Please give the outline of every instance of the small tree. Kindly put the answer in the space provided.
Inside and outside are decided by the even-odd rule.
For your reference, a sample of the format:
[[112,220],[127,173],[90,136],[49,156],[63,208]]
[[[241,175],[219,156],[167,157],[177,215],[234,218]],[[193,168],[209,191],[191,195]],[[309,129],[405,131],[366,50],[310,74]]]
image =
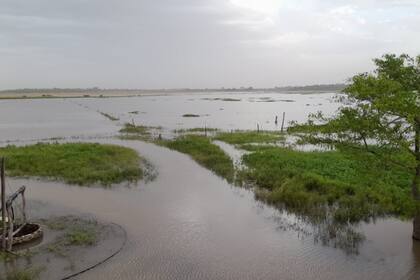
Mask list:
[[[373,59],[377,69],[372,73],[365,73],[354,76],[347,87],[343,90],[343,94],[338,97],[343,104],[333,117],[325,117],[321,112],[310,116],[308,123],[304,127],[308,133],[305,137],[310,143],[327,143],[342,149],[348,149],[364,154],[369,154],[379,158],[385,163],[397,165],[410,171],[413,175],[411,189],[412,197],[416,202],[420,202],[420,55],[416,59],[404,54],[399,56],[388,54],[378,59]],[[420,213],[418,209],[414,214],[413,231],[413,238],[420,241]]]

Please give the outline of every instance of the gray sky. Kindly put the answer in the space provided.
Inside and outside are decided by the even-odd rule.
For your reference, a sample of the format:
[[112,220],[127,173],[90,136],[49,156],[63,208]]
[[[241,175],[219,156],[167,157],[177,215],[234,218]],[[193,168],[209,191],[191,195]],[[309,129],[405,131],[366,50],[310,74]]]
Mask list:
[[0,88],[49,87],[153,88],[172,88],[237,87],[241,86],[270,87],[280,85],[297,85],[342,82],[353,74],[373,69],[371,59],[388,52],[420,54],[420,0],[301,0],[124,0],[0,0]]

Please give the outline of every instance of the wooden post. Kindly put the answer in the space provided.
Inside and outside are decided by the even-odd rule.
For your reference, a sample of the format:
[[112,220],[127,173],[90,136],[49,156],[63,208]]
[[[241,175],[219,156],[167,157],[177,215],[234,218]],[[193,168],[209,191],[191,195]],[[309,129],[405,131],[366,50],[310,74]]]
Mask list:
[[206,124],[204,128],[205,133],[205,137],[207,137],[207,129]]
[[2,224],[2,244],[1,248],[6,251],[6,237],[7,233],[6,228],[6,203],[5,184],[5,173],[4,175],[5,167],[5,162],[4,158],[0,158],[0,167],[1,187],[1,194]]
[[22,197],[22,207],[23,223],[21,224],[25,225],[27,222],[26,210],[26,206],[25,191],[24,191],[21,193]]
[[259,124],[257,122],[257,134],[259,131]]
[[283,115],[281,127],[281,132],[283,132],[284,126],[285,116],[285,112],[283,112]]
[[[7,209],[7,216],[9,217],[8,222],[9,227],[8,231],[7,242],[7,251],[11,251],[13,243],[13,238],[14,222],[12,218],[11,209]],[[2,239],[5,240],[5,238]]]

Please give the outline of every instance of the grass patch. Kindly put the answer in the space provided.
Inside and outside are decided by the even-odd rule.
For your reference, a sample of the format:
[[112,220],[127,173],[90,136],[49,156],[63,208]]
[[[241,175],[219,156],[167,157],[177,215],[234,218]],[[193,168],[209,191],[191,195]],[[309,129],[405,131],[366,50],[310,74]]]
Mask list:
[[18,270],[18,269],[7,272],[5,280],[32,280],[39,279],[39,276],[42,270],[41,268],[32,268],[28,269]]
[[182,115],[182,117],[200,117],[200,115],[196,114],[191,114],[190,113]]
[[150,134],[149,129],[149,127],[141,125],[137,125],[129,123],[125,123],[123,128],[118,132],[122,133],[126,133],[135,134],[148,135]]
[[143,177],[143,172],[140,166],[140,158],[136,151],[131,149],[114,145],[109,145],[90,143],[45,144],[39,143],[39,144],[21,147],[13,146],[8,146],[4,148],[0,148],[0,156],[6,157],[7,171],[9,176],[36,176],[61,180],[70,184],[87,185],[98,183],[105,186],[126,181],[135,181]]
[[251,143],[274,143],[285,139],[282,134],[278,132],[270,132],[264,131],[260,132],[252,131],[236,131],[234,132],[228,132],[220,133],[216,135],[215,139],[221,141],[231,144],[237,145]]
[[411,174],[403,170],[384,165],[373,158],[359,161],[339,151],[327,152],[304,152],[283,148],[264,147],[250,154],[244,155],[243,162],[250,168],[242,173],[243,177],[247,180],[252,180],[261,189],[256,193],[258,197],[272,203],[286,206],[288,210],[316,220],[328,218],[340,223],[355,222],[385,215],[394,215],[406,217],[411,216],[415,210],[415,205],[411,198],[409,189],[411,178]]
[[74,228],[67,232],[65,236],[66,243],[67,245],[80,246],[87,246],[94,245],[96,242],[97,234],[94,228],[88,227],[80,227],[78,228]]
[[176,133],[187,133],[204,132],[215,132],[219,130],[220,129],[215,128],[211,128],[197,127],[198,128],[181,129],[177,129],[173,131]]
[[171,141],[162,141],[161,143],[165,146],[169,148],[189,155],[196,161],[203,166],[211,170],[216,174],[222,177],[227,179],[228,181],[232,181],[234,177],[234,167],[233,163],[231,159],[221,148],[216,145],[211,143],[210,139],[206,137],[195,135],[185,135]]

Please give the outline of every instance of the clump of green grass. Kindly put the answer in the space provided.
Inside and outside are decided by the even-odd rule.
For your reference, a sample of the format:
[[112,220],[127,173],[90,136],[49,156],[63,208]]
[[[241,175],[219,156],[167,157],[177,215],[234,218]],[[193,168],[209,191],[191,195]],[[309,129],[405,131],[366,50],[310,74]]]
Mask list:
[[201,116],[197,114],[193,114],[190,113],[182,115],[182,117],[199,117]]
[[123,128],[121,130],[120,128],[120,133],[126,133],[135,134],[148,135],[150,134],[149,129],[149,127],[141,125],[137,125],[129,123],[125,123]]
[[247,180],[251,180],[261,189],[256,193],[257,197],[261,198],[271,203],[285,206],[290,210],[314,220],[320,220],[329,218],[338,223],[356,222],[374,217],[386,215],[411,216],[415,210],[415,205],[410,197],[409,188],[411,176],[407,171],[384,165],[374,160],[358,161],[338,151],[328,152],[304,152],[283,148],[271,148],[266,147],[253,153],[244,155],[243,162],[250,168],[241,174]]
[[117,121],[120,119],[116,117],[111,115],[112,114],[110,114],[103,112],[99,112],[100,114],[112,121]]
[[211,143],[210,139],[206,137],[195,135],[185,135],[171,141],[161,141],[162,144],[167,147],[189,155],[196,161],[200,164],[207,168],[211,170],[216,174],[227,179],[228,181],[232,181],[234,177],[234,167],[233,163],[231,159],[221,148],[216,145]]
[[225,132],[217,134],[215,138],[217,140],[236,145],[242,144],[253,143],[275,143],[284,140],[284,138],[282,134],[278,132],[273,132],[263,131],[259,132],[255,131],[235,131],[233,132]]
[[97,234],[93,227],[76,227],[67,232],[65,236],[65,241],[66,245],[83,246],[87,246],[94,245],[96,242],[97,238]]
[[62,180],[69,184],[88,185],[98,183],[105,186],[126,181],[135,181],[143,177],[143,171],[140,165],[141,160],[137,152],[131,149],[114,145],[108,145],[92,143],[40,144],[19,147],[15,146],[8,146],[0,149],[0,156],[6,157],[7,171],[9,176],[30,176],[45,177],[51,179]]

